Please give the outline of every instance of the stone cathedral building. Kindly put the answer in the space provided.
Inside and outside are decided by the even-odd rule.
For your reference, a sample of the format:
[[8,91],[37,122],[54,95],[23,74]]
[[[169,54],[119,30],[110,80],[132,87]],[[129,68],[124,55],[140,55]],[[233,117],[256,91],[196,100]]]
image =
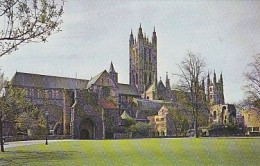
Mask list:
[[133,85],[137,87],[139,93],[141,94],[146,92],[147,88],[153,84],[154,82],[157,83],[157,38],[155,30],[155,27],[154,29],[151,41],[149,40],[148,36],[145,35],[147,34],[143,34],[141,24],[140,25],[137,38],[133,36],[132,31],[131,32],[129,40],[129,66],[130,64],[129,73],[129,79],[130,85]]
[[[151,39],[142,31],[141,23],[136,38],[131,31],[129,41],[129,84],[123,84],[118,82],[118,74],[115,69],[113,63],[111,62],[109,70],[105,70],[88,80],[82,79],[53,76],[20,72],[16,72],[10,82],[11,85],[25,89],[27,92],[27,98],[32,101],[43,111],[49,111],[49,132],[53,135],[66,135],[74,139],[93,139],[112,138],[116,127],[121,124],[123,115],[127,115],[137,121],[148,122],[153,116],[157,115],[159,110],[164,106],[172,103],[172,100],[176,98],[175,91],[170,88],[170,80],[167,72],[165,83],[161,80],[157,81],[157,35],[154,27]],[[225,104],[224,99],[222,73],[218,82],[216,80],[216,75],[214,71],[214,77],[212,82],[210,79],[210,75],[208,75],[206,91],[203,84],[204,93],[208,101],[212,104]],[[167,131],[162,132],[173,134],[174,132],[168,127]],[[212,111],[212,118],[215,115]]]
[[141,25],[139,26],[137,39],[131,32],[129,42],[129,84],[123,84],[118,82],[118,74],[115,69],[113,63],[111,62],[109,70],[105,70],[88,80],[73,78],[62,77],[20,72],[16,72],[10,82],[11,85],[25,89],[27,93],[27,98],[32,101],[43,111],[49,111],[49,120],[48,122],[51,134],[56,135],[67,135],[72,138],[91,139],[100,139],[106,137],[112,137],[114,128],[121,123],[121,115],[126,113],[137,121],[147,121],[147,116],[143,113],[148,110],[153,111],[148,115],[157,114],[157,109],[160,109],[162,103],[154,102],[147,102],[142,98],[146,97],[146,93],[153,92],[152,99],[156,99],[155,94],[157,86],[157,36],[154,28],[151,40],[143,33]]

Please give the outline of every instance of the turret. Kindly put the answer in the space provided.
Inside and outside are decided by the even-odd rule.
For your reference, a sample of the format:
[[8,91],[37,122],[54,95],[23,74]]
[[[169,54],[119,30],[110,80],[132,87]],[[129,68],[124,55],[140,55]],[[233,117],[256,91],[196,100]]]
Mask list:
[[210,75],[208,71],[207,80],[207,87],[211,86],[210,85]]
[[216,74],[214,69],[214,73],[213,82],[215,86],[216,84]]
[[221,93],[220,91],[221,95],[221,101],[223,105],[225,102],[224,93],[223,80],[222,72],[221,71],[220,77],[219,84],[220,82]]
[[129,40],[129,46],[130,48],[133,44],[134,46],[134,39],[132,31],[132,30],[131,28],[131,32]]
[[209,90],[210,84],[210,75],[208,71],[207,80],[207,99],[209,103],[210,99],[209,95],[210,97],[210,90],[209,92],[210,88]]
[[155,26],[154,29],[152,37],[152,43],[155,48],[157,48],[157,37],[155,29]]
[[138,32],[138,40],[142,39],[141,40],[143,39],[143,35],[142,31],[141,22],[140,25]]
[[114,82],[115,83],[117,84],[118,82],[118,73],[115,71],[112,61],[111,61],[109,73],[110,77]]
[[223,85],[223,80],[222,73],[221,71],[219,83]]
[[166,72],[166,79],[165,86],[166,84],[166,89],[168,90],[172,89],[170,87],[170,79],[168,77],[168,72]]

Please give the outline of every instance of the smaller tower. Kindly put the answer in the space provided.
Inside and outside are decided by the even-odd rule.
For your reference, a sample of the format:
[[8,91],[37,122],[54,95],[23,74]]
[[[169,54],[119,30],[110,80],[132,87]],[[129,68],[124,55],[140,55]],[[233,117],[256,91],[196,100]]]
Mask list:
[[142,40],[143,39],[143,35],[142,31],[141,22],[140,25],[138,32],[138,40]]
[[130,48],[133,44],[134,46],[134,39],[132,31],[132,30],[131,28],[131,32],[129,40],[129,46]]
[[210,75],[208,70],[207,81],[207,100],[209,104],[210,101]]
[[206,97],[205,86],[204,79],[202,79],[201,87],[202,93],[202,99],[204,103],[206,101]]
[[155,29],[155,26],[154,29],[152,37],[152,45],[155,46],[153,47],[157,49],[157,37]]
[[111,61],[109,73],[110,77],[114,82],[116,85],[118,82],[118,73],[115,71],[112,61]]
[[168,77],[168,72],[166,72],[166,83],[165,81],[166,88],[167,90],[171,90],[170,83],[170,79]]
[[216,74],[214,69],[214,73],[213,82],[215,86],[216,84]]
[[222,71],[221,71],[219,83],[220,85],[219,84],[220,88],[220,93],[221,103],[224,104],[225,104],[224,92],[223,81]]
[[221,71],[219,83],[221,83],[223,86],[223,82],[222,71]]

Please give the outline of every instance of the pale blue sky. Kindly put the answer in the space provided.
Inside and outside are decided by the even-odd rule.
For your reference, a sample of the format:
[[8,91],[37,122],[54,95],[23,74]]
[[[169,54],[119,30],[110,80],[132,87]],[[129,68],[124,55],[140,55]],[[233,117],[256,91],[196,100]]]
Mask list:
[[[22,46],[18,51],[0,58],[0,65],[7,77],[11,78],[16,71],[70,77],[75,77],[77,72],[77,78],[89,79],[104,70],[109,68],[110,61],[113,61],[115,69],[119,74],[119,81],[123,83],[128,83],[129,62],[128,42],[131,28],[135,36],[140,23],[142,23],[143,31],[151,38],[153,27],[156,27],[158,42],[158,78],[161,76],[164,82],[166,70],[170,73],[176,73],[178,70],[176,65],[184,58],[188,50],[196,53],[200,53],[205,59],[207,66],[210,71],[216,70],[218,77],[222,70],[224,79],[224,90],[226,101],[230,103],[237,102],[243,98],[243,92],[240,87],[244,84],[242,74],[251,58],[251,56],[260,53],[260,2],[256,1],[217,1],[213,2],[193,1],[180,2],[176,1],[125,1],[100,1],[75,0],[66,2],[66,4],[62,28],[63,31],[50,37],[47,43],[33,43]],[[171,83],[177,82],[177,78],[170,75]]]

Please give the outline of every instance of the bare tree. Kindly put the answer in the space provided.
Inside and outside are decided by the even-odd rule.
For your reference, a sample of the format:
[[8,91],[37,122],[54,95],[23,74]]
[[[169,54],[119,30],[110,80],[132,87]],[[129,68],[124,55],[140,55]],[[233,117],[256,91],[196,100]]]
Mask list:
[[64,0],[1,0],[0,3],[0,57],[6,54],[10,54],[12,51],[16,51],[21,44],[29,43],[34,42],[45,42],[49,36],[50,36],[54,33],[61,31],[60,26],[62,22],[61,17],[63,13]]
[[194,133],[195,136],[198,137],[198,115],[200,106],[202,101],[201,94],[201,87],[199,83],[199,81],[205,78],[204,75],[204,69],[206,65],[206,64],[203,59],[199,56],[192,53],[193,52],[188,52],[187,57],[178,66],[180,70],[180,74],[175,74],[180,77],[179,78],[180,84],[180,88],[185,92],[187,92],[190,99],[190,105],[188,109],[191,109],[193,115]]
[[247,85],[244,86],[244,89],[247,95],[247,97],[250,101],[258,103],[255,101],[260,101],[260,54],[256,54],[258,55],[253,56],[253,62],[249,63],[248,65],[247,72],[244,73],[244,76],[247,82]]

